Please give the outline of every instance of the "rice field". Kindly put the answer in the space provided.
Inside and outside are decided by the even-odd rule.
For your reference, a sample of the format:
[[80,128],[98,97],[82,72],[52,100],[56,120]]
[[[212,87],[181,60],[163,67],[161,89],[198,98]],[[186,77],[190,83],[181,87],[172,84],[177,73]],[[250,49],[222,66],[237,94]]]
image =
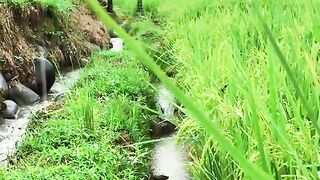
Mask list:
[[[162,42],[155,50],[156,59],[167,65],[165,71],[172,68],[176,73],[173,79],[182,91],[176,91],[175,87],[170,88],[182,104],[181,108],[187,115],[180,124],[179,143],[188,147],[190,158],[189,169],[195,179],[254,179],[259,177],[266,179],[318,179],[319,159],[319,67],[320,16],[318,8],[320,4],[318,0],[300,1],[275,1],[269,0],[259,1],[207,0],[187,1],[177,0],[173,1],[167,0],[145,0],[146,18],[137,23],[140,30],[156,37],[151,43]],[[135,2],[118,0],[117,5],[131,13],[135,7]],[[178,92],[186,94],[189,101],[180,96]],[[162,74],[154,70],[159,75],[161,80]],[[157,28],[149,28],[152,24]]]
[[[296,0],[237,0],[143,0],[144,14],[140,17],[135,16],[137,0],[114,0],[115,12],[124,19],[129,27],[126,31],[114,22],[99,5],[96,0],[85,0],[89,7],[105,24],[108,28],[115,30],[124,41],[127,49],[123,53],[117,54],[103,51],[92,57],[92,61],[85,69],[85,74],[60,109],[39,114],[30,126],[25,140],[16,156],[12,157],[9,168],[0,170],[0,179],[36,178],[131,179],[146,179],[150,174],[150,145],[147,128],[152,114],[148,106],[155,93],[150,85],[155,79],[159,80],[170,90],[177,100],[176,106],[182,115],[178,122],[177,143],[187,150],[188,161],[187,168],[192,178],[197,180],[226,179],[319,179],[320,101],[319,59],[320,55],[320,0]],[[127,143],[136,145],[134,153],[129,149],[124,149],[118,139],[128,134],[124,129],[132,136]],[[63,5],[60,0],[55,8],[65,11],[73,6],[71,1]],[[18,4],[26,1],[11,1]],[[53,5],[55,1],[44,2]]]

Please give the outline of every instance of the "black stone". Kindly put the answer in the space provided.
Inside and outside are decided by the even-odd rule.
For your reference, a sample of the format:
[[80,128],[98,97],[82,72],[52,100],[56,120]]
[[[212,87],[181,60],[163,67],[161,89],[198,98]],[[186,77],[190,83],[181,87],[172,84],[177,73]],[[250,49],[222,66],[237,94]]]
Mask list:
[[94,52],[101,51],[101,48],[97,45],[92,43],[88,43],[90,44],[88,45],[90,49]]
[[12,87],[9,92],[9,98],[16,102],[19,106],[30,105],[34,103],[40,99],[39,95],[38,95],[33,91],[27,87],[20,83],[17,84],[13,86]]
[[176,132],[177,129],[175,125],[169,121],[165,120],[161,120],[160,118],[156,118],[156,119],[151,125],[151,137],[155,138],[159,138],[169,136]]
[[113,44],[110,42],[108,42],[107,45],[107,49],[112,49],[113,48]]
[[2,91],[2,92],[6,98],[7,96],[8,98],[9,90],[8,85],[5,79],[1,73],[0,74],[0,91]]
[[44,58],[36,58],[34,61],[34,69],[36,81],[36,87],[35,92],[41,96],[45,95],[49,92],[55,81],[56,77],[55,67],[51,64],[51,62]]
[[110,38],[117,38],[118,36],[116,32],[112,30],[109,31]]
[[19,107],[14,101],[10,100],[5,100],[4,102],[6,105],[6,109],[2,112],[2,116],[5,118],[10,119],[15,119],[15,117],[18,111]]
[[169,179],[169,177],[164,175],[152,175],[150,179],[151,180],[165,180]]

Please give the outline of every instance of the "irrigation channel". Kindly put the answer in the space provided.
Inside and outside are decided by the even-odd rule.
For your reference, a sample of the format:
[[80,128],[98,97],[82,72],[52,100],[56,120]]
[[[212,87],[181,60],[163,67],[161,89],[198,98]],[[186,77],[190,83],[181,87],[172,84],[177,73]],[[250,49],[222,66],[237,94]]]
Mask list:
[[[6,166],[8,157],[15,154],[19,145],[23,140],[26,129],[34,114],[48,107],[53,103],[62,99],[66,93],[68,93],[74,85],[79,80],[82,70],[80,69],[63,74],[61,74],[59,78],[54,84],[46,100],[28,106],[20,107],[15,119],[2,119],[0,130],[0,166]],[[175,139],[176,134],[172,133],[167,136],[163,137],[157,141],[153,152],[151,168],[154,180],[155,179],[186,180],[191,179],[186,169],[187,159],[184,150],[175,143],[176,137]],[[170,91],[160,84],[159,87],[157,103],[158,107],[162,110],[163,114],[162,120],[171,121],[174,116],[174,98]],[[112,47],[109,51],[121,52],[123,49],[124,44],[122,39],[118,38],[111,38]]]
[[32,118],[35,113],[46,108],[56,101],[61,100],[64,94],[68,92],[79,79],[82,69],[77,69],[79,70],[72,71],[62,75],[59,78],[54,84],[51,91],[48,95],[47,99],[43,101],[28,106],[20,107],[16,116],[16,119],[2,119],[0,130],[0,166],[6,165],[7,161],[7,157],[15,154],[17,148],[22,141],[23,140],[26,129]]

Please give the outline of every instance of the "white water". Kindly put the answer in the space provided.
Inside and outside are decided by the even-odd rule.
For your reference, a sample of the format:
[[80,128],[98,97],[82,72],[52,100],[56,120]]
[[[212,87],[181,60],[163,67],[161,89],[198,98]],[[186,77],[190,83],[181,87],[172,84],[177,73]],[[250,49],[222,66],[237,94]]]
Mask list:
[[[187,159],[186,160],[187,155],[181,146],[180,148],[176,143],[175,138],[175,133],[172,136],[163,140],[156,144],[153,156],[153,162],[152,167],[154,175],[163,175],[168,176],[170,180],[186,180],[191,179],[186,169]],[[174,111],[174,98],[170,91],[160,84],[159,89],[158,103],[163,112],[165,120],[169,120],[173,117]]]
[[120,38],[111,38],[110,41],[111,42],[113,46],[111,50],[110,48],[111,51],[119,52],[123,50],[123,48],[124,44],[122,39]]
[[58,96],[62,95],[69,91],[75,83],[80,78],[81,69],[79,70],[73,71],[62,76],[57,79],[52,88],[53,94],[48,94],[48,100],[28,106],[22,107],[19,110],[17,114],[17,119],[12,120],[10,119],[2,119],[0,123],[1,124],[0,129],[0,166],[4,166],[7,162],[7,156],[12,155],[16,152],[18,146],[21,142],[23,140],[24,136],[27,126],[30,122],[32,117],[36,112],[45,108],[52,104],[55,101],[51,101]]

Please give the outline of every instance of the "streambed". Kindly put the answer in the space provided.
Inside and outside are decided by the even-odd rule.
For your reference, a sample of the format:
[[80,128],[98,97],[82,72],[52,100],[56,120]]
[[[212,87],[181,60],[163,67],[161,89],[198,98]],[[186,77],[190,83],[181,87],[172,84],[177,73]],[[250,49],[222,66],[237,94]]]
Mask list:
[[0,166],[4,166],[7,162],[7,156],[12,155],[16,152],[18,145],[22,142],[27,127],[31,120],[33,115],[37,112],[41,110],[46,108],[56,101],[62,98],[64,94],[68,92],[78,80],[80,76],[82,70],[80,69],[61,75],[54,84],[51,89],[51,93],[48,94],[47,100],[36,103],[32,105],[26,106],[19,108],[16,119],[1,119],[0,132]]

